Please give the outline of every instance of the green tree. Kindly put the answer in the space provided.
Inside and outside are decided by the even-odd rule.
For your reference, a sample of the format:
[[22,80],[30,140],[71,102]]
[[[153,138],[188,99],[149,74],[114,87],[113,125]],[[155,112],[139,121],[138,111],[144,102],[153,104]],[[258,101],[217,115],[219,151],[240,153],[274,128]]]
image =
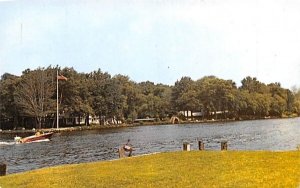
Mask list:
[[121,113],[123,117],[124,115],[124,119],[129,119],[132,121],[137,118],[136,110],[137,112],[138,97],[137,99],[138,93],[138,88],[136,83],[130,80],[129,76],[117,75],[112,78],[114,79],[116,84],[120,87],[122,98],[122,104],[120,105],[120,109],[123,111],[118,113]]
[[53,75],[53,71],[50,69],[39,68],[32,71],[26,70],[21,77],[21,80],[17,87],[15,99],[16,103],[19,108],[22,115],[25,115],[30,117],[34,117],[36,121],[36,128],[42,128],[42,123],[47,115],[53,113],[55,108],[55,102],[52,98],[54,92],[55,86]]
[[20,79],[20,78],[14,75],[8,74],[10,73],[6,73],[2,75],[0,82],[0,121],[3,121],[8,122],[13,121],[13,125],[15,129],[18,125],[18,120],[19,112],[14,98],[18,83]]
[[156,85],[152,82],[147,81],[149,82],[142,82],[137,85],[139,89],[138,88],[137,102],[138,106],[137,107],[137,111],[138,117],[144,118],[147,117],[153,117],[158,119],[162,119],[169,115],[170,111],[170,103],[171,89],[169,86],[161,84],[156,84]]
[[142,82],[138,84],[139,92],[138,98],[140,103],[140,105],[137,110],[139,118],[140,117],[144,117],[142,118],[149,117],[156,117],[158,116],[157,107],[157,103],[159,103],[159,97],[154,94],[154,92],[156,88],[155,84],[152,82],[148,81],[146,82]]
[[256,77],[253,78],[249,76],[245,78],[241,81],[242,85],[239,89],[246,90],[250,93],[267,93],[268,91],[268,89],[266,85],[258,81]]
[[273,116],[276,116],[281,117],[286,109],[286,100],[279,95],[278,96],[277,94],[272,97],[271,108],[270,114]]
[[264,94],[256,93],[254,95],[254,100],[256,100],[257,106],[256,111],[256,115],[259,117],[264,117],[269,115],[269,113],[271,105],[271,99],[269,95],[268,94]]
[[157,84],[154,93],[155,96],[159,97],[159,99],[157,105],[157,109],[158,115],[160,119],[164,119],[166,117],[171,115],[172,114],[171,107],[171,96],[172,90],[170,86],[162,84]]
[[182,77],[180,80],[175,82],[175,84],[172,89],[171,98],[171,105],[173,109],[173,111],[177,112],[181,111],[185,111],[194,110],[195,106],[193,103],[196,98],[196,94],[194,86],[194,81],[189,77]]
[[69,79],[66,81],[59,81],[59,99],[60,107],[59,112],[65,117],[78,117],[79,119],[84,118],[87,125],[89,124],[89,119],[88,121],[89,115],[94,115],[94,111],[91,105],[91,95],[89,91],[89,87],[90,81],[89,83],[88,75],[83,73],[78,73],[72,68],[65,68],[58,71],[62,74]]
[[268,84],[269,89],[271,97],[271,103],[270,107],[271,107],[270,111],[270,115],[274,116],[278,116],[281,117],[285,111],[292,111],[292,107],[293,97],[289,91],[281,87],[280,83],[276,82],[278,83],[274,83]]
[[234,82],[230,80],[226,80],[220,79],[214,76],[206,76],[196,81],[198,90],[198,94],[199,102],[198,100],[197,104],[203,106],[206,115],[208,118],[213,111],[215,115],[215,118],[218,118],[216,112],[218,111],[222,111],[224,116],[222,117],[226,118],[226,114],[230,111],[233,114],[236,110],[236,104],[233,103],[235,103],[236,93],[237,88]]
[[300,89],[298,89],[294,86],[292,89],[293,95],[294,95],[293,108],[293,112],[298,114],[299,116],[300,114]]
[[106,92],[105,98],[108,111],[107,112],[107,116],[111,118],[116,118],[119,120],[123,120],[124,116],[123,115],[123,111],[126,107],[126,98],[123,94],[122,96],[122,88],[120,84],[119,85],[118,80],[113,78],[107,83]]
[[110,117],[111,116],[109,113],[109,108],[107,100],[108,91],[107,89],[109,86],[110,81],[111,83],[111,75],[107,73],[103,73],[99,68],[97,71],[94,71],[89,74],[88,77],[90,81],[89,85],[89,89],[91,96],[91,105],[95,113],[95,115],[99,116],[101,119],[101,123],[102,125],[105,120],[105,119]]
[[255,116],[258,108],[258,104],[255,97],[246,90],[240,90],[239,94],[238,95],[239,106],[238,104],[239,112],[240,117],[242,115]]

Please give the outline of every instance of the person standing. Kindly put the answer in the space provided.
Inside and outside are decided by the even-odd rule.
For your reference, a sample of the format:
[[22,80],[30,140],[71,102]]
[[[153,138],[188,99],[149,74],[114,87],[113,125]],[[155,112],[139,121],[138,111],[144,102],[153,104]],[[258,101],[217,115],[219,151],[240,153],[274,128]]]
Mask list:
[[128,157],[131,157],[132,155],[132,153],[133,149],[131,143],[130,145],[130,140],[129,138],[127,142],[123,147],[123,150],[124,148],[125,152],[129,152]]

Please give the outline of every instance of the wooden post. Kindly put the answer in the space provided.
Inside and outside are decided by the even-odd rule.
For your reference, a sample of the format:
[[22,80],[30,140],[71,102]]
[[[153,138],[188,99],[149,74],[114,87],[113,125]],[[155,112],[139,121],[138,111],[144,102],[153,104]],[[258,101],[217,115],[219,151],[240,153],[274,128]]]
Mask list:
[[204,150],[204,145],[203,141],[198,141],[199,150]]
[[221,141],[221,150],[227,150],[227,141],[223,141],[222,143]]
[[190,151],[190,144],[188,142],[184,142],[183,145],[183,151]]
[[123,158],[126,157],[124,148],[121,146],[121,148],[120,146],[118,150],[119,154],[119,158]]
[[6,175],[6,171],[7,165],[3,163],[0,163],[0,176],[5,176]]

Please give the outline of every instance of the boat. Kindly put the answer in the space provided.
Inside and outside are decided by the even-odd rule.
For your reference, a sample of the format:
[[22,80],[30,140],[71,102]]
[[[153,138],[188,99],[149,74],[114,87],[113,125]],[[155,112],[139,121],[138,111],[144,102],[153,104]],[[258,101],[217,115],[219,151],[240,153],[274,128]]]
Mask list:
[[36,134],[31,136],[22,138],[17,136],[15,138],[15,142],[18,143],[30,143],[34,142],[49,141],[54,133],[53,132],[43,133],[37,132]]

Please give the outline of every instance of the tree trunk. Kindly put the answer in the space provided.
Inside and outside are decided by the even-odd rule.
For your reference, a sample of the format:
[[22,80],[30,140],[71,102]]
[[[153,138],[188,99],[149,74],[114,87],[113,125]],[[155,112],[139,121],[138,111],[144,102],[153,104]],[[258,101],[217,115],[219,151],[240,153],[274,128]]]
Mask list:
[[214,111],[215,115],[215,119],[217,120],[217,111],[216,110]]
[[37,129],[41,129],[41,117],[37,117],[36,120],[36,127]]
[[52,127],[50,128],[54,128],[56,121],[56,117],[57,119],[56,115],[55,118],[53,120]]
[[14,116],[13,119],[13,126],[16,130],[18,126],[18,120],[17,116]]
[[85,122],[88,127],[90,125],[89,118],[89,114],[87,114],[86,117],[86,121]]

